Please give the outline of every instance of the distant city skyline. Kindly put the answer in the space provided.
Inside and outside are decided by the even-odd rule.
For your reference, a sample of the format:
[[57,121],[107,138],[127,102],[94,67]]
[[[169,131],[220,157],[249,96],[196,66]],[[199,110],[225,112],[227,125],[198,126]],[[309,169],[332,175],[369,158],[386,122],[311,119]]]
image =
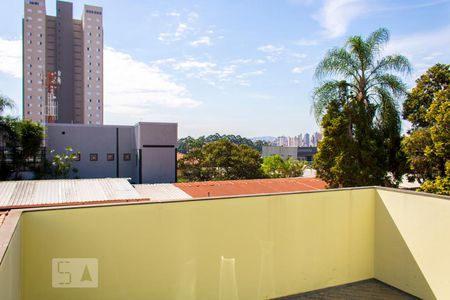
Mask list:
[[[368,0],[308,0],[218,1],[152,1],[86,0],[74,3],[73,16],[81,16],[84,3],[104,8],[104,114],[104,124],[133,124],[139,121],[179,122],[179,137],[190,135],[196,137],[216,132],[250,137],[266,135],[275,136],[294,136],[300,132],[315,132],[320,130],[311,112],[311,92],[318,82],[313,78],[314,68],[327,50],[335,46],[342,46],[349,35],[365,35],[382,26],[390,30],[392,39],[385,51],[402,53],[410,59],[414,67],[413,74],[405,80],[411,88],[416,78],[433,64],[450,61],[450,51],[441,51],[450,45],[450,0],[423,1],[417,0],[382,1]],[[1,4],[8,9],[0,11],[0,93],[10,97],[17,103],[14,115],[22,115],[22,35],[23,1],[5,0]],[[47,1],[47,11],[55,12],[56,1]]]

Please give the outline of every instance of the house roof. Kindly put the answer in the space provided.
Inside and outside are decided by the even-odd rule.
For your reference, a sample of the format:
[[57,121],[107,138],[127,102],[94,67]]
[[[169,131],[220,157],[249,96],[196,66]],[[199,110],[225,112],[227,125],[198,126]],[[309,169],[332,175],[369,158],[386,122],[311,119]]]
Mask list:
[[314,178],[300,178],[291,178],[269,179],[245,180],[221,181],[195,182],[185,183],[176,183],[175,186],[179,188],[194,198],[229,196],[261,194],[273,193],[294,192],[326,189],[326,183],[320,179]]
[[135,189],[139,192],[142,197],[151,199],[149,201],[167,201],[180,200],[191,199],[192,197],[188,194],[174,185],[172,184],[137,184],[139,185],[134,185]]
[[0,182],[0,210],[19,208],[49,206],[54,206],[111,202],[148,201],[148,198],[143,198],[126,179],[118,178],[107,178],[103,179],[82,179],[60,180],[14,181]]

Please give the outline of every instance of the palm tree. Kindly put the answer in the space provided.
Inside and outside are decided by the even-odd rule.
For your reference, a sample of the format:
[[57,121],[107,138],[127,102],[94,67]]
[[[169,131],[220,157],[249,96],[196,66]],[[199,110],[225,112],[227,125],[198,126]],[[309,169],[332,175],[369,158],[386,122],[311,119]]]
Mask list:
[[10,99],[4,96],[0,95],[0,116],[3,113],[6,108],[13,108],[14,106],[14,102]]
[[314,90],[313,97],[314,102],[313,108],[317,121],[321,119],[329,103],[338,99],[342,99],[343,93],[346,99],[350,98],[356,100],[360,107],[365,107],[368,117],[372,116],[376,124],[382,126],[389,124],[400,128],[400,120],[397,99],[406,94],[406,86],[399,76],[388,72],[393,71],[400,74],[410,74],[411,66],[407,58],[401,55],[390,55],[381,57],[382,48],[389,40],[389,31],[381,28],[370,34],[368,38],[364,39],[360,36],[353,36],[348,39],[344,47],[331,49],[316,68],[315,77],[322,81],[320,86]]

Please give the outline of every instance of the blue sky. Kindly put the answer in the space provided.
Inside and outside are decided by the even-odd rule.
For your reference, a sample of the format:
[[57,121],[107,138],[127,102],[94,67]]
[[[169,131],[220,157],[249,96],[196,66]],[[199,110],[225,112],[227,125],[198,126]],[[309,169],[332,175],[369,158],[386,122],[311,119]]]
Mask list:
[[[74,1],[74,18],[80,18],[83,3],[97,5],[104,8],[105,48],[105,124],[133,124],[139,121],[166,121],[179,123],[179,136],[211,134],[215,132],[248,136],[277,135],[293,135],[319,130],[311,112],[311,91],[317,83],[313,77],[314,67],[328,49],[335,46],[341,46],[349,35],[365,35],[380,27],[387,27],[391,33],[391,41],[385,52],[405,54],[413,64],[415,72],[404,80],[411,86],[418,75],[437,62],[450,63],[450,0],[409,0],[399,1],[377,0],[249,0],[143,1],[93,0],[88,2]],[[23,13],[23,1],[3,0],[1,4],[9,9],[0,10],[0,92],[14,99],[17,103],[16,113],[21,114],[21,20]],[[47,14],[55,14],[55,1],[47,1]]]

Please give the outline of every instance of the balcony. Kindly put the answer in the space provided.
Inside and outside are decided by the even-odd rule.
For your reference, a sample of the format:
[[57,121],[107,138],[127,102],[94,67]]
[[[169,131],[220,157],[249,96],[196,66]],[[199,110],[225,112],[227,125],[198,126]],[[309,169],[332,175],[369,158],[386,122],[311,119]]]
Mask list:
[[[388,287],[398,292],[425,299],[450,299],[450,198],[381,188],[362,188],[285,194],[169,202],[116,204],[11,211],[0,228],[0,299],[59,299],[255,299],[270,299],[294,295],[299,295],[288,299],[306,299],[315,291],[335,287],[326,291],[333,299],[333,292],[340,293],[344,287],[356,287],[358,283]],[[361,290],[355,289],[354,298]]]

